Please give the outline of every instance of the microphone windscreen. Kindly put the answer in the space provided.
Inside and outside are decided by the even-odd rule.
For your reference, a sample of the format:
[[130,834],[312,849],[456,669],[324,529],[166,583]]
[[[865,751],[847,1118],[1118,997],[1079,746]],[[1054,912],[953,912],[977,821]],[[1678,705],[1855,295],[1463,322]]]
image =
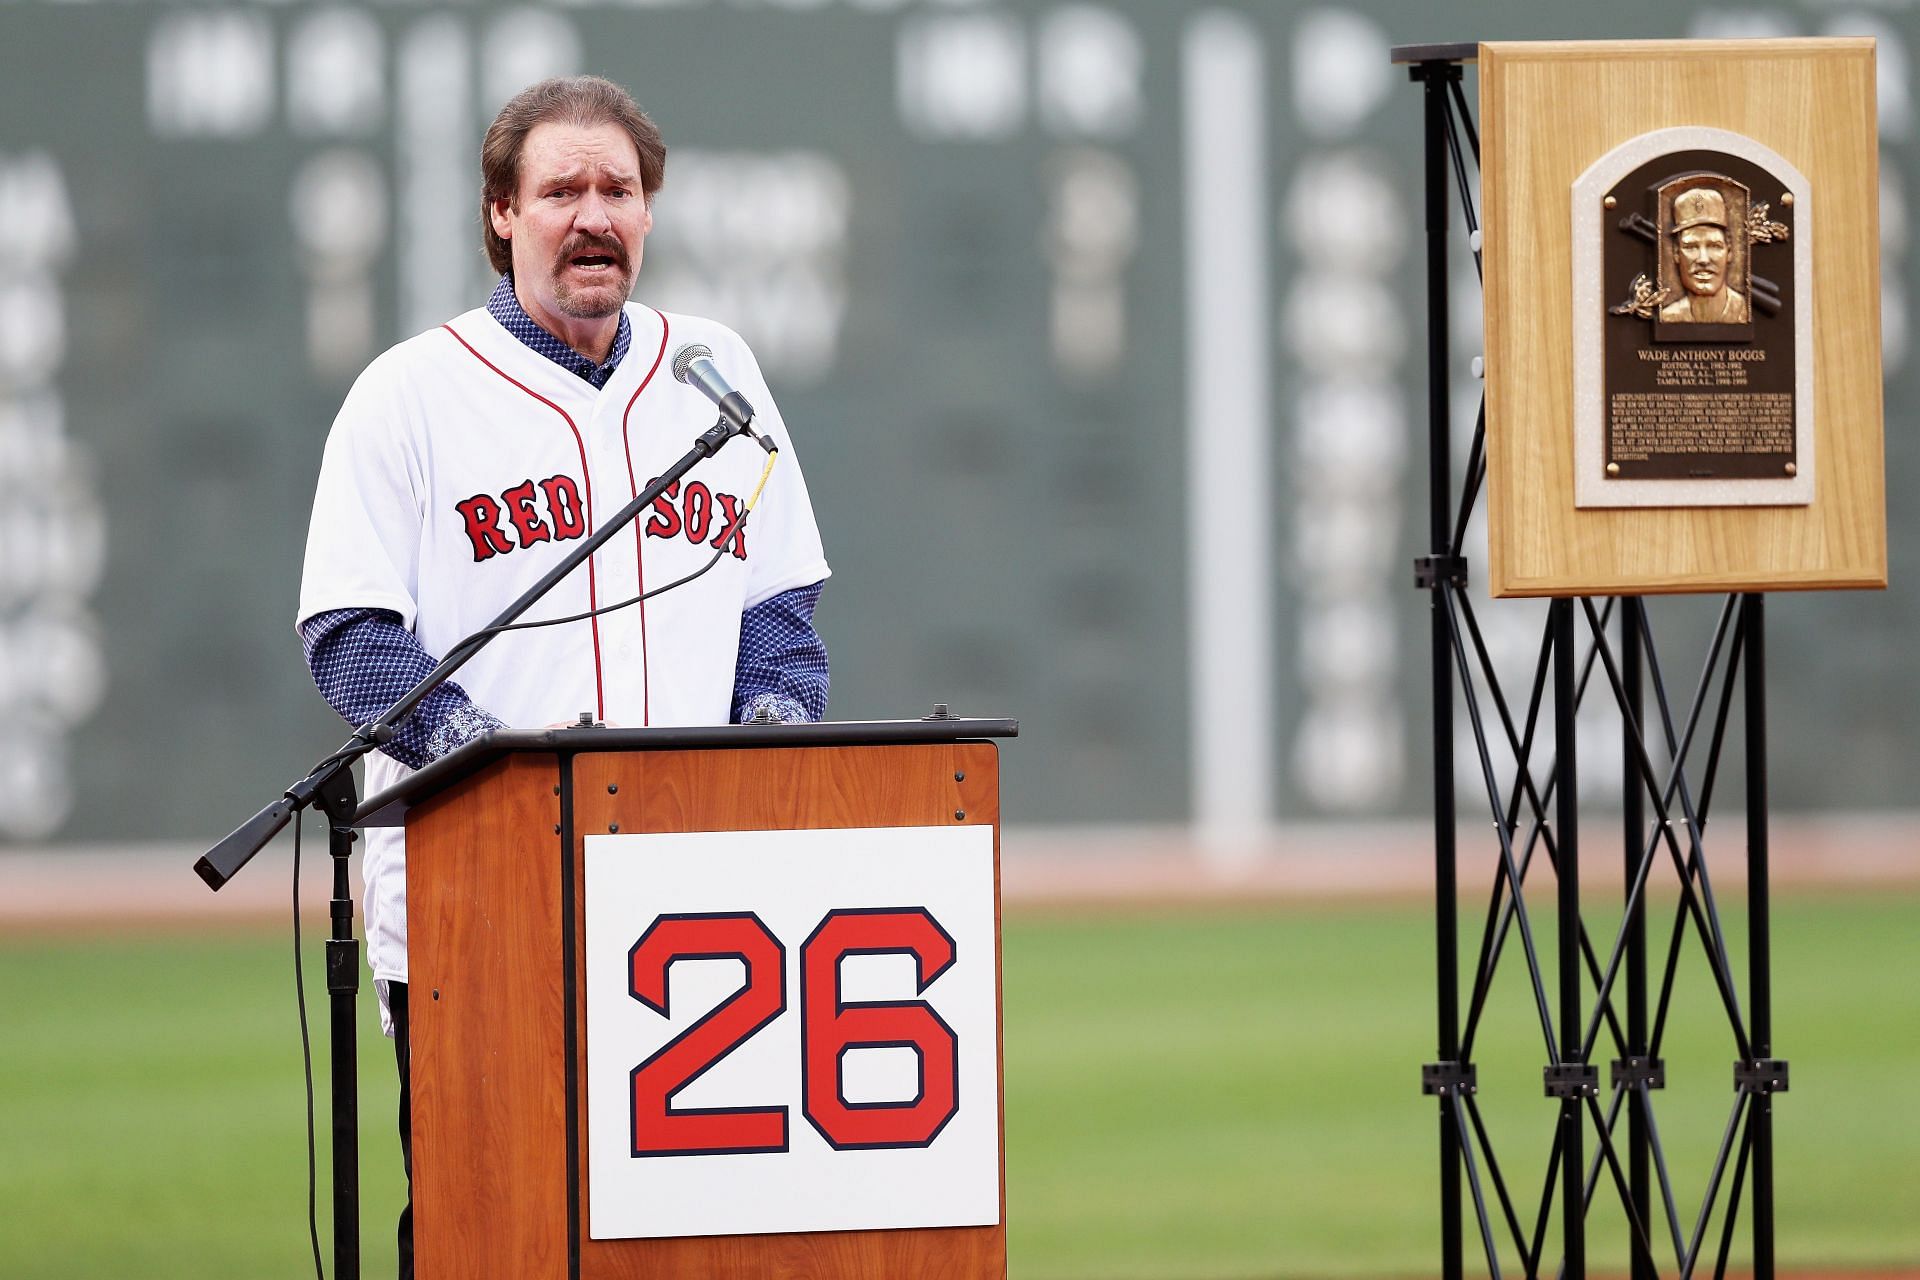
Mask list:
[[691,343],[684,346],[675,354],[671,365],[673,377],[684,384],[689,382],[689,372],[694,361],[701,359],[711,359],[713,354],[709,347],[698,343]]

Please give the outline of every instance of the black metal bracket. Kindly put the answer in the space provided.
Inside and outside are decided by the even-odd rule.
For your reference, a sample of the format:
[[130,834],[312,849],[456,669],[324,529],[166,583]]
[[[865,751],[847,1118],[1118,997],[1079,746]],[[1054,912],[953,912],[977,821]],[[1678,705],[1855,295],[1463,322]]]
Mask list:
[[1783,1059],[1753,1059],[1736,1061],[1734,1065],[1734,1079],[1736,1091],[1751,1094],[1783,1093],[1789,1091],[1789,1062]]
[[1421,1091],[1423,1095],[1445,1097],[1477,1094],[1477,1067],[1471,1062],[1444,1061],[1424,1064],[1422,1068]]
[[325,945],[325,964],[328,992],[335,995],[343,994],[352,995],[359,991],[359,945],[356,939],[329,939]]
[[1623,1059],[1614,1059],[1611,1064],[1611,1084],[1613,1088],[1645,1086],[1651,1089],[1662,1089],[1665,1085],[1665,1060],[1658,1057],[1630,1056]]
[[1458,588],[1465,588],[1468,584],[1468,563],[1465,557],[1449,555],[1430,555],[1418,557],[1414,560],[1415,584],[1418,589],[1429,590],[1443,582]]
[[1597,1067],[1579,1061],[1547,1065],[1542,1071],[1546,1096],[1560,1098],[1597,1098],[1599,1091]]
[[350,771],[342,770],[328,777],[319,788],[316,800],[318,806],[325,814],[332,826],[349,826],[358,805],[356,785]]
[[359,803],[354,776],[350,770],[340,770],[323,781],[315,800],[329,822],[329,853],[333,861],[333,893],[329,904],[330,934],[325,947],[325,965],[328,991],[334,996],[352,995],[358,992],[359,945],[353,934],[353,904],[345,866],[358,836],[351,823]]
[[1433,78],[1456,80],[1461,78],[1462,71],[1461,64],[1477,61],[1478,43],[1449,43],[1437,44],[1396,46],[1391,49],[1392,62],[1397,65],[1406,65],[1411,81],[1420,82]]

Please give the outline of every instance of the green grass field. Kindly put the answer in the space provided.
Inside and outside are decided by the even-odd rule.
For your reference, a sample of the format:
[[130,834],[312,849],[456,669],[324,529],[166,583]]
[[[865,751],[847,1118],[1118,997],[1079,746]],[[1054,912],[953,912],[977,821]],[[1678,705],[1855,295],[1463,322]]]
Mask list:
[[[1406,1276],[1433,1273],[1437,1254],[1435,1107],[1418,1093],[1418,1064],[1433,1056],[1431,927],[1424,906],[1398,904],[1009,918],[1005,932],[1007,1192],[1012,1270],[1016,1277]],[[29,939],[0,942],[0,1275],[13,1279],[287,1277],[307,1273],[301,1090],[287,941],[268,936],[174,937]],[[1920,1115],[1909,1089],[1920,1050],[1920,895],[1793,896],[1775,902],[1776,1053],[1793,1061],[1792,1091],[1777,1101],[1778,1247],[1784,1267],[1920,1264]],[[1657,1111],[1689,1225],[1731,1102],[1732,1045],[1693,946],[1667,1050],[1671,1080]],[[1555,1110],[1538,1089],[1543,1052],[1523,969],[1507,969],[1478,1053],[1487,1119],[1528,1222],[1540,1189]],[[370,997],[362,1048],[366,1275],[392,1274],[389,1222],[400,1191],[390,1055],[372,1025]],[[1623,1264],[1619,1214],[1597,1209],[1591,1228],[1598,1263]],[[323,1027],[317,945],[310,941],[310,1009]],[[1550,991],[1553,937],[1540,921]]]

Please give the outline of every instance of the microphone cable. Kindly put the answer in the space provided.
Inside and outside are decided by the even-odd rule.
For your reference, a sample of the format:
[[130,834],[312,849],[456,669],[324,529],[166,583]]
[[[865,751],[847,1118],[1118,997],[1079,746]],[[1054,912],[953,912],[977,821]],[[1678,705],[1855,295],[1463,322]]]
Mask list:
[[315,1103],[311,1044],[304,990],[300,913],[301,815],[296,814],[294,822],[292,904],[293,910],[294,971],[305,1090],[305,1112],[307,1167],[307,1219],[313,1260],[318,1280],[326,1280],[318,1233],[316,1201],[317,1193]]

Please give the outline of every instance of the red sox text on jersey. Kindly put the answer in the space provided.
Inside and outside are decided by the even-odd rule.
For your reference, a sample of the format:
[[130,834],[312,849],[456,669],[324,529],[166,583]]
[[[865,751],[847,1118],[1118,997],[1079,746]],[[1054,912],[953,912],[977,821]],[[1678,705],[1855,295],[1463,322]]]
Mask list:
[[[455,503],[477,562],[540,542],[571,540],[584,536],[588,528],[577,482],[564,473],[537,482],[528,478],[494,496],[483,492]],[[746,503],[734,494],[716,491],[697,479],[684,486],[676,480],[655,500],[643,530],[650,537],[668,539],[684,536],[691,544],[706,542],[715,549],[730,548],[735,559],[747,559],[744,523]]]

